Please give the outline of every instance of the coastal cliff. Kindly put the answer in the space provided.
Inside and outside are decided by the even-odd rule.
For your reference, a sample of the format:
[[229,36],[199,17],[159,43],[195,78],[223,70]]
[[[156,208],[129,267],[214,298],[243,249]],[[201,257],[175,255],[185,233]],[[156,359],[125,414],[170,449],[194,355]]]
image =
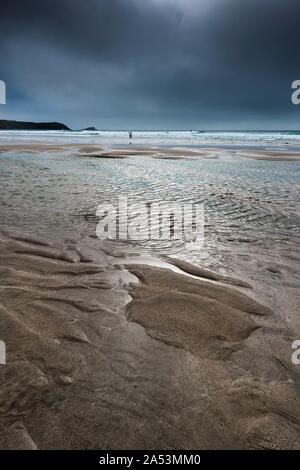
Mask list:
[[57,122],[39,123],[31,122],[27,122],[7,120],[0,120],[0,130],[71,130],[67,126],[61,123]]

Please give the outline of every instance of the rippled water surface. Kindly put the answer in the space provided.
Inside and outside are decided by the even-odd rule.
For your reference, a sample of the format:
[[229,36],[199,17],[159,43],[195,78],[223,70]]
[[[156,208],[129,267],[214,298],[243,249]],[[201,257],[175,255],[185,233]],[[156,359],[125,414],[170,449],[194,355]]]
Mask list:
[[[240,158],[227,150],[226,156],[217,151],[211,159],[160,160],[142,156],[120,160],[110,159],[80,158],[71,154],[53,153],[17,154],[13,152],[0,155],[1,218],[3,225],[31,229],[36,226],[40,230],[77,230],[84,223],[96,224],[96,207],[103,201],[117,202],[119,195],[125,195],[133,202],[154,202],[169,201],[205,203],[205,251],[212,252],[219,245],[237,240],[269,245],[273,241],[300,239],[300,212],[299,208],[300,162],[268,161]],[[180,241],[141,241],[142,249],[172,254],[185,253],[193,258],[198,249]]]

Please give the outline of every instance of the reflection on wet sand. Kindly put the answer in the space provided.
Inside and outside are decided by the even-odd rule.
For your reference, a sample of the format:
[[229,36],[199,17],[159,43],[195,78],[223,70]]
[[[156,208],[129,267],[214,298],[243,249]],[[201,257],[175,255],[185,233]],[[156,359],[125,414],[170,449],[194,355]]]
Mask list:
[[0,442],[2,448],[35,448],[143,448],[147,446],[169,448],[299,448],[299,416],[294,404],[298,398],[294,382],[295,374],[288,355],[292,333],[283,322],[276,321],[271,309],[248,297],[245,287],[243,293],[221,283],[205,281],[176,273],[169,269],[133,264],[122,267],[121,261],[126,264],[128,259],[126,252],[116,254],[113,246],[88,235],[61,240],[28,235],[5,230],[0,239],[1,312],[0,319],[2,337],[8,348],[8,364],[0,370],[1,378],[0,400],[2,432]]
[[[5,143],[0,146],[1,169],[2,229],[0,236],[0,337],[7,345],[7,365],[0,368],[0,421],[1,427],[0,448],[41,449],[53,448],[194,449],[262,448],[275,449],[300,449],[299,378],[298,368],[291,361],[291,343],[300,333],[299,258],[300,246],[297,165],[289,161],[294,155],[263,151],[231,152],[227,149],[188,149],[132,146],[121,148],[82,144]],[[95,234],[96,206],[103,200],[114,200],[121,190],[137,201],[186,200],[205,201],[207,218],[204,252],[176,241],[142,241],[133,245],[126,241],[99,241]],[[271,159],[268,166],[255,159],[261,157]],[[286,166],[271,158],[286,158]],[[248,153],[256,158],[243,158]]]

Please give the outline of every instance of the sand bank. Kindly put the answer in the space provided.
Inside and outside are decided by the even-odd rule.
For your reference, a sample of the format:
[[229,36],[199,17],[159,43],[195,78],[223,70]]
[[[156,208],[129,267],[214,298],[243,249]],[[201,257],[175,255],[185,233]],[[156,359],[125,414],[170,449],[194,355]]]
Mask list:
[[191,148],[181,147],[165,148],[167,147],[141,146],[132,144],[127,146],[118,146],[114,147],[95,144],[88,144],[78,143],[74,144],[66,143],[33,142],[29,143],[25,141],[16,143],[13,141],[5,140],[0,142],[0,154],[4,154],[9,152],[25,154],[56,153],[70,155],[85,158],[111,158],[122,159],[136,157],[150,157],[160,160],[177,160],[193,158],[214,159],[222,157],[234,156],[234,158],[243,158],[274,162],[278,161],[295,162],[300,161],[300,156],[299,152],[283,151],[252,150],[246,150],[228,151],[228,149],[204,148]]

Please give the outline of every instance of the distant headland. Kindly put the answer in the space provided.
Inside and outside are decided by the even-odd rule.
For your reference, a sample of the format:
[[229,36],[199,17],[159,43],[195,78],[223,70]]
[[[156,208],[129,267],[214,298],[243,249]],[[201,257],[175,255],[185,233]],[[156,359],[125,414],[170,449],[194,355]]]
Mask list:
[[[73,130],[64,124],[57,122],[28,122],[8,120],[0,120],[0,130],[64,130],[68,131]],[[97,131],[98,130],[94,127],[89,127],[83,130]]]
[[57,122],[45,122],[40,123],[32,122],[27,122],[8,120],[0,120],[0,130],[70,130],[67,126],[61,123]]

